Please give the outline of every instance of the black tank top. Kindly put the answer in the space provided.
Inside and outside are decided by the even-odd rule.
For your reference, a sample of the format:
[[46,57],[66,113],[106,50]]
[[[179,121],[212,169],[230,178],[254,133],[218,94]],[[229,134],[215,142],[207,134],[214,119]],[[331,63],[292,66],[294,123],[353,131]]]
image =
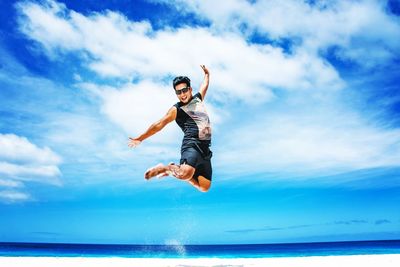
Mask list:
[[179,102],[174,105],[177,109],[176,123],[180,126],[184,134],[184,137],[182,143],[182,150],[189,147],[192,147],[196,149],[200,149],[201,154],[207,154],[211,143],[211,130],[210,121],[203,102],[201,94],[197,92],[193,97],[186,105],[181,102]]

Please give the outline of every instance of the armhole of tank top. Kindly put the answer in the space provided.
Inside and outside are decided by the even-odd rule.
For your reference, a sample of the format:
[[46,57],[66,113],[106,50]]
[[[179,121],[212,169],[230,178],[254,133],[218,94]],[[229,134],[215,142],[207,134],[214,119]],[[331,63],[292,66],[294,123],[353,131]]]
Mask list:
[[173,105],[173,107],[175,107],[177,111],[175,119],[176,122],[179,116],[180,111],[179,102]]
[[197,93],[196,93],[194,97],[198,97],[202,102],[203,100],[202,96],[200,92],[199,92]]

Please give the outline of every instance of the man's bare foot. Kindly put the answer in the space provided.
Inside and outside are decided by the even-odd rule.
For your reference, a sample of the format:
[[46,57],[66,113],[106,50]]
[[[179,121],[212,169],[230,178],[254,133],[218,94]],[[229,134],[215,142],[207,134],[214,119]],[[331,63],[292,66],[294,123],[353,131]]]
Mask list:
[[166,171],[158,174],[158,175],[155,176],[158,178],[160,178],[171,175],[173,174],[171,170],[171,166],[173,166],[176,164],[172,162],[170,162],[166,167]]
[[168,167],[160,163],[160,164],[157,165],[151,168],[146,171],[144,177],[148,180],[152,178],[153,177],[160,175],[164,173],[168,170]]

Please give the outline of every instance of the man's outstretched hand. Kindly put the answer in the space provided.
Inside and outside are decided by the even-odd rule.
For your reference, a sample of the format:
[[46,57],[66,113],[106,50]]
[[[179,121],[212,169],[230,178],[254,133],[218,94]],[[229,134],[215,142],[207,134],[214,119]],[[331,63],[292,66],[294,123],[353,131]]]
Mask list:
[[204,74],[208,75],[209,74],[209,70],[204,66],[206,65],[200,65],[204,72]]
[[129,137],[129,140],[128,145],[130,148],[134,148],[138,146],[139,144],[140,146],[141,141],[136,138],[133,138]]

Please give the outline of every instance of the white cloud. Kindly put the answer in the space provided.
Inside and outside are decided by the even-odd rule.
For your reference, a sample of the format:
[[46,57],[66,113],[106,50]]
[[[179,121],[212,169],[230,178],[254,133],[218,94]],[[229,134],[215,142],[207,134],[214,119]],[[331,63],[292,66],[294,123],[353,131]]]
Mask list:
[[23,202],[30,200],[32,200],[32,198],[29,194],[21,192],[9,190],[3,190],[5,191],[0,191],[0,201],[8,203]]
[[[64,170],[70,175],[64,175],[62,180],[67,180],[71,183],[95,182],[104,179],[96,176],[94,172],[98,173],[101,168],[104,176],[111,176],[114,181],[116,177],[110,175],[106,175],[107,167],[111,169],[114,164],[120,165],[125,164],[130,157],[130,152],[127,146],[128,139],[128,135],[121,130],[116,124],[110,122],[107,117],[102,114],[97,110],[85,110],[85,113],[73,112],[54,114],[49,118],[48,129],[42,137],[54,147],[56,147],[58,152],[63,155]],[[89,175],[92,171],[94,175]],[[96,106],[94,109],[100,108]]]
[[59,164],[61,161],[60,157],[56,154],[48,147],[40,148],[30,142],[27,138],[18,136],[13,134],[0,134],[0,159],[11,161],[22,162],[22,163],[26,162],[36,164],[48,164],[52,165]]
[[23,187],[23,183],[22,183],[19,181],[12,180],[8,179],[0,179],[0,187],[9,187],[14,188]]
[[57,166],[53,165],[43,165],[39,166],[35,165],[22,165],[12,164],[4,162],[0,162],[0,173],[5,175],[12,176],[17,176],[21,177],[25,176],[29,176],[52,177],[59,176],[61,173]]
[[18,136],[14,134],[0,134],[0,174],[4,177],[8,178],[8,180],[3,180],[1,184],[5,186],[16,186],[21,185],[22,181],[31,181],[56,185],[60,185],[61,182],[59,178],[61,173],[57,165],[61,163],[61,158],[48,147],[41,148],[30,142],[27,138]]
[[[52,1],[43,1],[44,8],[41,7],[30,2],[20,2],[16,7],[22,8],[26,11],[24,19],[29,19],[33,16],[37,20],[30,20],[31,23],[20,24],[21,30],[24,32],[30,32],[34,34],[33,38],[42,40],[44,47],[50,51],[54,46],[53,41],[55,38],[64,43],[67,49],[75,49],[79,48],[80,39],[81,37],[79,33],[77,33],[73,26],[59,16],[65,16],[65,5]],[[46,28],[42,26],[46,24]],[[59,15],[54,17],[54,14]]]
[[[132,76],[154,80],[162,80],[171,76],[185,74],[193,78],[194,84],[201,84],[199,64],[205,64],[210,67],[212,79],[211,84],[214,93],[211,97],[225,103],[230,99],[260,103],[270,100],[274,95],[272,89],[288,89],[292,90],[305,89],[334,89],[342,87],[343,83],[335,69],[322,59],[312,54],[304,53],[298,53],[291,55],[285,54],[281,48],[265,45],[256,45],[247,43],[243,37],[235,33],[214,33],[207,28],[182,28],[174,30],[170,29],[155,31],[148,22],[130,22],[124,16],[110,11],[104,14],[96,13],[86,16],[69,10],[63,5],[52,2],[51,6],[58,5],[57,9],[28,2],[17,5],[21,13],[20,22],[20,29],[30,38],[44,45],[52,54],[58,51],[84,52],[83,57],[88,67],[100,75],[123,78],[130,80]],[[70,38],[64,36],[69,34],[68,30],[61,35],[52,33],[59,30],[49,26],[42,18],[43,14],[67,25],[74,30]],[[31,11],[39,9],[41,13]],[[74,38],[77,34],[81,38]]]
[[386,12],[386,1],[373,0],[353,1],[318,1],[312,5],[305,1],[289,0],[285,1],[273,0],[262,0],[252,3],[245,0],[233,0],[220,2],[197,0],[181,0],[169,1],[162,0],[154,2],[162,2],[176,8],[181,12],[192,12],[201,18],[208,20],[212,23],[212,27],[218,31],[241,31],[246,28],[245,34],[250,34],[256,31],[274,40],[288,38],[297,40],[297,45],[303,49],[314,50],[323,50],[329,47],[335,46],[339,48],[338,55],[365,64],[365,60],[370,64],[379,63],[398,55],[400,44],[399,36],[400,32],[400,24],[398,18]]
[[[250,123],[231,132],[229,138],[224,138],[224,146],[218,149],[218,158],[217,163],[223,170],[229,170],[229,166],[236,166],[231,169],[232,174],[260,173],[264,172],[271,173],[289,174],[289,177],[321,176],[362,169],[400,166],[400,131],[395,129],[386,129],[369,124],[353,112],[344,110],[336,111],[323,109],[316,107],[313,113],[292,112],[288,113],[259,115],[255,119],[256,123]],[[262,116],[263,120],[257,120]]]

